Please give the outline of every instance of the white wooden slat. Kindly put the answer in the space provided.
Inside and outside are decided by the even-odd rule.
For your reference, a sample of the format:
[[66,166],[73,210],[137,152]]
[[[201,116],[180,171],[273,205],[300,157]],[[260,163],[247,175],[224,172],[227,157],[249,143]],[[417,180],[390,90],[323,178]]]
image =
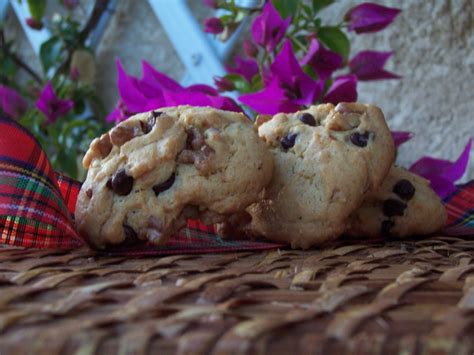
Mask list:
[[210,44],[208,36],[203,33],[198,23],[187,5],[185,0],[149,0],[149,4],[155,13],[173,45],[179,57],[187,70],[187,75],[191,78],[190,83],[199,83],[213,85],[213,75],[224,75],[226,71],[216,48]]

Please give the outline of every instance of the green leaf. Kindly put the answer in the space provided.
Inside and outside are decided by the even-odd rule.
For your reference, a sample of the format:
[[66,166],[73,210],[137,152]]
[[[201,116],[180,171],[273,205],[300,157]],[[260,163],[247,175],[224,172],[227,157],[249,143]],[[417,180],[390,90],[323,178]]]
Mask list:
[[86,107],[85,102],[82,98],[79,98],[76,102],[75,100],[74,109],[74,113],[78,115],[82,114],[85,110]]
[[321,27],[318,32],[317,36],[319,40],[325,44],[328,48],[342,55],[346,59],[348,58],[350,51],[350,44],[349,40],[343,31],[337,27]]
[[39,21],[43,18],[46,8],[47,3],[46,0],[27,0],[28,8],[32,18]]
[[292,0],[272,0],[272,3],[283,19],[285,19],[289,17],[294,17],[297,11],[298,3],[298,1]]
[[255,92],[261,90],[263,86],[262,81],[261,75],[257,74],[252,79],[250,92]]
[[228,74],[224,76],[224,77],[229,80],[234,84],[236,90],[240,92],[241,93],[245,93],[251,91],[251,87],[248,81],[242,76],[238,74]]
[[54,36],[48,40],[41,45],[39,54],[41,63],[43,67],[44,72],[47,73],[50,68],[54,67],[57,63],[61,62],[63,56],[62,51],[62,45],[61,41],[58,37]]
[[333,0],[313,0],[312,3],[313,11],[316,12],[320,11],[322,9],[330,5],[335,1]]
[[313,17],[313,13],[312,9],[309,5],[305,4],[301,4],[302,13],[303,13],[306,18],[311,18]]
[[305,73],[311,77],[316,80],[318,78],[317,74],[313,68],[309,65],[306,65],[302,67],[302,68]]
[[4,75],[9,78],[13,78],[17,72],[17,68],[13,60],[10,56],[6,55],[0,57],[0,72]]
[[313,22],[313,26],[317,29],[318,29],[318,31],[321,26],[322,22],[320,18],[315,18]]

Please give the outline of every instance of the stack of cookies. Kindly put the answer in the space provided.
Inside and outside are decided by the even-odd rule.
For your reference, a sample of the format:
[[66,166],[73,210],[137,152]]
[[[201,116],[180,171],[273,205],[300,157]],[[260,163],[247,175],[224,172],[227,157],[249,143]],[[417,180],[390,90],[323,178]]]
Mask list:
[[313,106],[301,112],[258,117],[255,124],[242,114],[205,107],[178,106],[136,115],[123,122],[92,142],[83,162],[89,173],[79,195],[76,210],[76,226],[81,235],[95,247],[102,248],[117,245],[131,245],[141,242],[163,244],[190,219],[199,219],[206,224],[215,224],[220,235],[256,236],[290,244],[294,248],[308,248],[336,238],[341,235],[366,236],[388,235],[402,237],[414,234],[429,234],[444,226],[446,219],[445,209],[427,181],[393,165],[395,150],[392,138],[381,111],[376,106],[353,103],[341,103],[336,106],[329,104]]

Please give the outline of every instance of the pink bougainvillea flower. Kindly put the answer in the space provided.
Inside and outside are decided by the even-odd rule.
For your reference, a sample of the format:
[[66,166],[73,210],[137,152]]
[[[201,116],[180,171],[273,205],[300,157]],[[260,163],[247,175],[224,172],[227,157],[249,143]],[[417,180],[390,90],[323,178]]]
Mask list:
[[470,139],[461,154],[456,161],[453,162],[446,160],[429,157],[423,157],[412,165],[409,170],[427,179],[431,182],[431,186],[438,195],[443,199],[456,190],[454,183],[460,179],[464,174],[468,165],[472,143],[472,139]]
[[0,85],[0,109],[9,117],[16,120],[20,118],[27,110],[27,103],[16,90],[2,85]]
[[340,76],[335,79],[328,91],[324,97],[322,102],[336,104],[340,102],[353,102],[357,101],[357,79],[355,75],[343,75],[345,76]]
[[352,73],[356,75],[359,80],[363,81],[387,79],[397,79],[401,77],[397,75],[388,71],[384,70],[384,66],[388,59],[392,56],[393,52],[364,51],[360,51],[356,56],[355,55],[349,63],[349,67]]
[[396,148],[397,148],[412,138],[412,136],[413,136],[411,132],[403,131],[391,131],[391,134]]
[[258,49],[256,45],[250,40],[246,40],[248,39],[244,40],[243,45],[244,52],[248,57],[253,58],[257,57],[258,53]]
[[253,59],[246,59],[239,56],[236,56],[234,60],[236,66],[230,67],[232,66],[226,66],[227,71],[230,73],[238,74],[245,78],[249,82],[251,82],[253,77],[259,72],[259,67],[257,62]]
[[241,111],[241,108],[231,99],[226,97],[220,96],[218,91],[210,86],[206,85],[193,85],[188,87],[184,87],[172,79],[155,69],[146,61],[142,61],[142,67],[143,75],[141,79],[128,75],[123,68],[120,60],[117,60],[118,81],[117,84],[119,93],[121,98],[116,108],[107,116],[107,120],[111,122],[118,122],[127,118],[136,113],[148,111],[162,107],[186,104],[198,106],[209,106],[225,110],[236,111]]
[[218,76],[214,77],[214,83],[215,85],[219,91],[230,91],[235,90],[235,86],[233,82],[227,78],[225,77],[216,77]]
[[283,20],[278,12],[274,7],[271,1],[267,1],[263,8],[262,13],[252,22],[251,31],[255,43],[267,49],[267,51],[272,51],[283,38],[292,18],[288,18]]
[[293,52],[290,41],[286,41],[281,50],[271,65],[265,81],[266,85],[264,89],[258,92],[242,95],[238,98],[241,102],[249,106],[261,114],[274,114],[280,112],[292,112],[297,110],[303,105],[311,105],[320,95],[323,88],[323,82],[314,80],[309,76],[303,72]]
[[315,70],[318,75],[320,79],[325,80],[331,77],[332,73],[336,70],[340,68],[342,64],[343,58],[338,54],[325,48],[317,39],[312,39],[310,45],[308,52],[301,61],[302,65],[309,65]]
[[222,21],[218,18],[217,17],[213,17],[204,20],[204,31],[208,33],[214,34],[218,34],[222,32],[223,32],[224,28]]
[[390,25],[401,11],[399,9],[387,7],[373,3],[362,3],[349,10],[345,15],[344,18],[349,24],[349,30],[355,31],[357,33],[367,33],[380,31]]
[[49,123],[53,123],[61,116],[66,114],[73,108],[74,104],[74,100],[61,99],[57,97],[52,86],[51,82],[48,82],[42,90],[38,99],[36,102],[36,107],[46,116]]
[[41,20],[37,20],[31,17],[26,19],[26,22],[29,27],[36,30],[41,30],[43,27],[44,26],[42,21]]

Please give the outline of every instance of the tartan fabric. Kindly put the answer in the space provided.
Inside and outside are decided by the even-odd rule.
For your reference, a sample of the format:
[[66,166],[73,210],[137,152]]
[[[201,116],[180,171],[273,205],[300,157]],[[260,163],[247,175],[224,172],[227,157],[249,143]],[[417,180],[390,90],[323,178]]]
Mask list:
[[445,229],[446,232],[451,235],[474,235],[474,181],[471,181],[463,185],[458,186],[458,190],[450,196],[444,200],[448,215],[447,227]]
[[7,118],[0,117],[0,243],[18,246],[44,248],[69,248],[79,246],[83,243],[73,227],[69,211],[58,189],[55,174],[45,154],[34,137],[25,129],[13,121]]
[[[83,241],[74,229],[73,218],[76,200],[81,186],[79,182],[54,172],[44,152],[37,141],[26,129],[10,119],[0,117],[0,243],[24,247],[45,248],[72,248],[84,245]],[[223,240],[215,235],[213,228],[202,224],[198,221],[189,221],[187,227],[172,237],[165,246],[140,246],[130,249],[116,249],[107,253],[141,256],[195,253],[213,253],[229,251],[274,249],[285,245],[260,241],[242,240]],[[449,217],[445,233],[451,235],[465,235],[474,236],[474,180],[460,187],[457,191],[445,200]]]

